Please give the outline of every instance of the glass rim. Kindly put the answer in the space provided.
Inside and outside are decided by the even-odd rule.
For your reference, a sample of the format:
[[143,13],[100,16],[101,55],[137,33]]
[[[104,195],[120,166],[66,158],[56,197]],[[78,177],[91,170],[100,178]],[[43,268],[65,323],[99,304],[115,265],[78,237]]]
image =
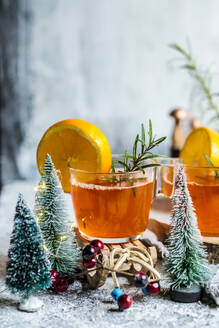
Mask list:
[[[131,171],[126,171],[110,172],[100,172],[88,171],[76,169],[69,167],[70,173],[72,170],[72,174],[73,172],[86,174],[99,175],[115,175],[117,176],[126,174],[127,175],[135,175],[140,173],[144,174],[141,170]],[[156,166],[152,167],[144,168],[145,172],[146,171],[149,169],[153,169],[157,167],[158,166]],[[146,175],[146,172],[145,173]]]
[[[167,158],[162,157],[158,158],[158,162],[160,165],[160,167],[166,166],[169,167],[174,167],[178,165],[179,166],[181,165],[186,168],[199,169],[206,169],[219,170],[219,167],[217,166],[213,166],[215,167],[210,166],[198,165],[186,164],[182,162],[180,164],[180,161],[181,159],[177,157],[176,158],[172,157],[165,157]],[[175,161],[179,161],[178,163],[159,163],[159,158],[160,159],[164,161],[166,160],[167,162],[168,160]]]
[[[153,169],[157,168],[158,167],[162,168],[163,167],[174,167],[182,165],[183,167],[191,169],[204,169],[219,170],[219,167],[215,166],[216,167],[208,166],[203,166],[188,164],[180,163],[181,159],[178,157],[157,157],[154,161],[155,164],[159,164],[159,166],[144,168],[144,170]],[[74,172],[86,174],[99,175],[106,175],[104,174],[113,175],[125,175],[123,174],[134,175],[140,173],[145,174],[140,170],[133,171],[105,172],[106,171],[102,172],[89,171],[78,169],[74,169],[76,168],[69,167],[70,172],[72,171]],[[112,154],[112,158],[118,157],[122,158],[121,154]],[[165,163],[165,161],[173,161],[176,163]],[[163,163],[159,161],[164,161],[164,163]]]
[[[69,170],[74,172],[86,174],[99,175],[107,175],[105,174],[112,175],[117,175],[117,176],[126,174],[130,175],[134,175],[138,173],[140,173],[145,174],[140,170],[132,171],[108,172],[99,172],[89,171],[78,169],[73,168],[69,166]],[[121,157],[120,158],[122,159],[122,154],[112,154],[112,159]],[[144,168],[145,172],[146,171],[149,169],[153,169],[157,167],[158,166],[156,166],[152,167]],[[155,164],[157,164],[156,162]]]

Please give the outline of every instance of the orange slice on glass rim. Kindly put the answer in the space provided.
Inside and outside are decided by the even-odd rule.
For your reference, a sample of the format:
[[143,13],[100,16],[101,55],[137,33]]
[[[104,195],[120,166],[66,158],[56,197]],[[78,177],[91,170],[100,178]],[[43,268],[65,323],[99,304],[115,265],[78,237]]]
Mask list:
[[180,153],[180,158],[182,158],[184,163],[189,165],[206,166],[211,166],[207,160],[204,155],[207,155],[215,167],[219,167],[219,134],[215,131],[206,127],[200,127],[193,130],[187,137],[183,147]]
[[109,172],[112,164],[112,157],[110,147],[107,139],[100,129],[91,123],[80,119],[69,119],[61,121],[48,128],[41,139],[37,149],[37,166],[41,174],[47,152],[51,157],[56,169],[60,171],[61,175],[61,182],[64,192],[70,192],[70,176],[69,167],[92,172]]

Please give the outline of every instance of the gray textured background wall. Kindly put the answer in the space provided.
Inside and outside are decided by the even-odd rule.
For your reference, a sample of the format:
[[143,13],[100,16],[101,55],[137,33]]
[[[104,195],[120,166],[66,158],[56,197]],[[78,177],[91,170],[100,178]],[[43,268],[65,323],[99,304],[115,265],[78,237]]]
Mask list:
[[21,171],[25,176],[32,176],[35,169],[35,153],[38,142],[44,131],[56,121],[71,117],[84,119],[90,121],[99,126],[108,138],[113,152],[120,152],[129,146],[142,121],[146,122],[150,117],[153,122],[154,128],[159,136],[167,135],[169,139],[167,143],[160,148],[160,152],[168,153],[170,142],[170,137],[173,122],[167,115],[172,106],[180,105],[189,108],[191,104],[189,96],[191,88],[191,81],[185,72],[173,69],[169,62],[176,54],[168,48],[168,44],[175,41],[185,46],[187,36],[200,63],[208,65],[214,63],[219,68],[219,23],[218,19],[219,1],[191,0],[81,0],[29,0],[29,9],[31,13],[29,49],[29,75],[28,79],[32,95],[32,118],[28,127],[26,139],[21,150],[19,160]]

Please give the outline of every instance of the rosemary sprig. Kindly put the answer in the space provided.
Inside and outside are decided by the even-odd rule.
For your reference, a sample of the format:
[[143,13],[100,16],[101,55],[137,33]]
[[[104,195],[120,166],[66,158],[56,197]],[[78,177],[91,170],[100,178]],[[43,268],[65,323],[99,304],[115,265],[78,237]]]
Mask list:
[[122,160],[115,160],[114,163],[119,163],[123,167],[125,172],[129,172],[141,170],[144,174],[145,173],[144,169],[150,167],[159,166],[159,164],[155,163],[145,163],[145,161],[151,159],[159,157],[167,157],[162,155],[152,153],[151,150],[156,147],[166,139],[166,137],[156,138],[156,135],[153,135],[152,123],[150,119],[149,121],[149,125],[148,136],[149,137],[148,144],[146,142],[146,134],[144,124],[141,124],[141,136],[137,135],[134,142],[132,152],[132,154],[129,154],[126,150],[124,155],[119,155],[124,159]]
[[183,69],[187,70],[190,75],[194,78],[200,90],[206,99],[208,104],[208,105],[207,109],[213,111],[214,111],[214,115],[211,119],[219,119],[219,109],[218,105],[215,100],[215,98],[219,96],[219,93],[215,93],[211,91],[210,81],[207,80],[203,71],[197,64],[191,53],[192,52],[187,51],[180,46],[176,43],[172,43],[174,44],[170,44],[170,47],[175,50],[179,53],[184,57],[185,63],[180,67]]
[[[206,155],[208,154],[204,154],[204,156],[211,166],[212,167],[214,168],[214,166],[212,162],[208,156]],[[219,173],[216,169],[215,171],[215,177],[218,178],[219,178]]]
[[[145,168],[151,167],[160,166],[160,164],[154,163],[145,163],[145,161],[151,159],[159,157],[167,157],[162,155],[154,154],[150,151],[164,141],[167,137],[162,137],[157,139],[155,135],[153,135],[152,124],[150,119],[149,122],[149,129],[148,134],[149,138],[148,145],[146,143],[146,136],[144,124],[141,124],[141,137],[137,133],[133,146],[132,154],[129,154],[126,149],[125,154],[121,155],[121,160],[114,160],[112,164],[112,172],[115,173],[115,165],[116,163],[120,164],[123,168],[125,172],[132,172],[140,170],[145,174]],[[101,179],[115,183],[119,183],[125,181],[127,181],[132,188],[133,194],[136,198],[136,189],[134,186],[134,181],[139,180],[145,180],[145,177],[141,178],[140,177],[134,178],[120,175],[118,176],[114,175],[111,177],[105,177]]]

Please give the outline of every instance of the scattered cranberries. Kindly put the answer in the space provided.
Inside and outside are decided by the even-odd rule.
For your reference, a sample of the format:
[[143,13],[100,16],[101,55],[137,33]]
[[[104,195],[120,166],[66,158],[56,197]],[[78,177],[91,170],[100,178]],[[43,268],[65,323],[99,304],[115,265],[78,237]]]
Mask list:
[[87,269],[89,269],[95,267],[97,263],[97,260],[94,258],[90,260],[87,260],[83,259],[83,266]]
[[159,293],[160,289],[160,287],[159,282],[152,282],[148,284],[145,288],[147,292],[151,295],[155,295]]
[[120,296],[118,300],[118,303],[120,311],[122,311],[129,308],[130,307],[131,307],[133,301],[132,296],[131,296],[127,294],[124,294]]
[[99,254],[103,251],[104,247],[104,245],[102,241],[97,239],[92,241],[91,241],[90,245],[94,246],[97,250],[97,254]]
[[96,254],[97,254],[97,250],[96,247],[95,247],[92,245],[88,245],[86,246],[85,246],[82,252],[82,256],[84,260],[88,260],[87,261],[92,259],[95,258]]
[[136,273],[134,276],[134,283],[135,287],[142,288],[146,286],[148,281],[148,276],[144,273],[143,272],[139,272],[140,273]]
[[67,290],[69,285],[68,280],[66,279],[60,279],[55,285],[54,283],[53,290],[56,292],[63,292]]

